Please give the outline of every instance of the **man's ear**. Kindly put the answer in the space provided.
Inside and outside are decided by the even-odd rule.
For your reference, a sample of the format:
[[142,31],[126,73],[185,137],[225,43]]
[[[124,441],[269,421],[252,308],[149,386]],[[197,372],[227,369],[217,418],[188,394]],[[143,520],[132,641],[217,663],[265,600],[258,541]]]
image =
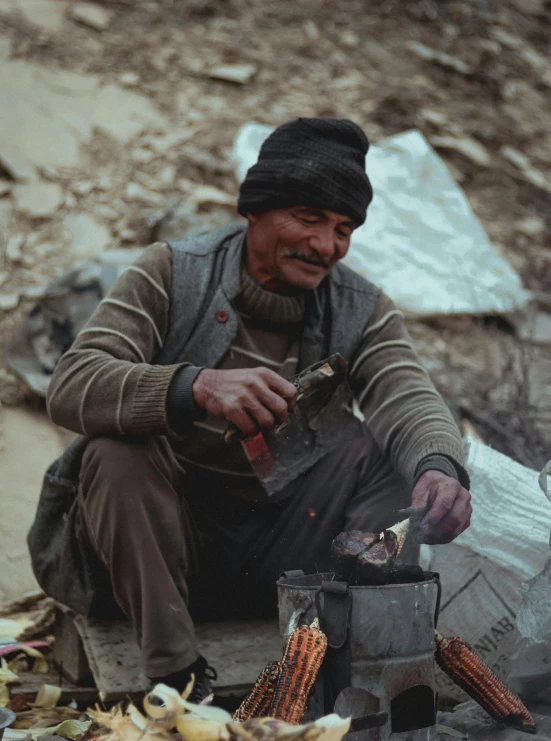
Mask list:
[[256,213],[246,212],[246,217],[250,224],[256,224],[258,220],[259,216],[260,215]]

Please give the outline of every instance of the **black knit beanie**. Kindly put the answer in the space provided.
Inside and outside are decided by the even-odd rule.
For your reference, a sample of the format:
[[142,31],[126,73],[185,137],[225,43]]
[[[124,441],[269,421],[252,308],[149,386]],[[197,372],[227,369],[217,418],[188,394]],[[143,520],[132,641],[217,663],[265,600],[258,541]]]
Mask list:
[[372,187],[365,171],[365,157],[369,148],[368,138],[359,126],[347,119],[313,118],[298,118],[279,127],[264,141],[256,164],[249,169],[240,189],[238,212],[243,215],[275,208],[284,208],[297,205],[329,210],[349,217],[359,225],[365,221],[367,208],[373,197]]

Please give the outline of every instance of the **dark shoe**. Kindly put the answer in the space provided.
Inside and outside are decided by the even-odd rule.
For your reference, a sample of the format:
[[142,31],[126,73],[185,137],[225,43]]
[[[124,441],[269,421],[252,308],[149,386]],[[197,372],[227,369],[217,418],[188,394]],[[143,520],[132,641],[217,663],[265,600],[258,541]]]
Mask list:
[[198,671],[195,677],[195,681],[191,693],[187,699],[189,703],[199,704],[213,692],[211,682],[217,680],[217,672],[213,667],[206,665],[202,673]]
[[210,682],[217,679],[217,674],[215,670],[208,665],[204,657],[199,656],[197,660],[188,667],[172,674],[161,677],[150,678],[153,685],[162,683],[177,690],[180,694],[186,689],[193,673],[195,680],[193,688],[187,701],[198,704],[212,693],[212,688]]

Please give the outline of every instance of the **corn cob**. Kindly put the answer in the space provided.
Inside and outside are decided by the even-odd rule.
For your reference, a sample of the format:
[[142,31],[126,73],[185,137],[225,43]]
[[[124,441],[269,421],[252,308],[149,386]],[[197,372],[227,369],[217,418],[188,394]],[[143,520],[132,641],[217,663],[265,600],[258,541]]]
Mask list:
[[258,718],[266,715],[273,696],[274,690],[280,671],[280,662],[274,662],[268,664],[261,672],[251,692],[245,699],[233,715],[233,720],[242,722],[252,718]]
[[327,639],[316,620],[311,626],[302,626],[294,630],[287,642],[283,657],[280,663],[280,671],[269,708],[268,715],[276,719],[286,721],[292,724],[299,724],[303,718],[308,698],[326,652],[327,646]]
[[536,726],[534,720],[527,709],[521,701],[499,678],[469,645],[466,641],[458,637],[446,638],[436,631],[436,652],[435,656],[437,663],[444,672],[494,718],[498,721],[528,733],[536,733]]

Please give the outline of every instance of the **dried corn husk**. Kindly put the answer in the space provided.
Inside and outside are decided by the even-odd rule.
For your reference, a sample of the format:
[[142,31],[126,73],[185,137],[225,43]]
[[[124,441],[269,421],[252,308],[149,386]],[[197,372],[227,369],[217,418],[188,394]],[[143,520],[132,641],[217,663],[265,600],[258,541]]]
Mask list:
[[19,681],[18,676],[9,667],[4,658],[2,658],[0,662],[0,707],[7,707],[10,700],[10,693],[8,685]]
[[[164,685],[156,685],[143,702],[147,712],[154,711],[156,718],[146,718],[132,704],[124,711],[118,706],[109,712],[102,711],[99,707],[88,711],[94,721],[104,727],[106,732],[96,736],[97,741],[173,741],[172,728],[176,728],[185,741],[340,741],[349,728],[351,719],[342,719],[334,714],[305,725],[295,725],[271,718],[257,718],[240,723],[231,720],[231,716],[222,709],[206,705],[195,705],[188,702],[174,690]],[[164,707],[164,715],[160,712]]]
[[109,712],[101,711],[98,705],[94,710],[87,710],[94,721],[104,727],[108,732],[95,736],[100,741],[173,741],[173,736],[163,725],[144,717],[135,706],[131,705],[124,711],[118,705]]
[[61,687],[59,687],[47,684],[42,684],[37,694],[34,705],[39,708],[48,709],[54,708],[60,700],[62,693]]

